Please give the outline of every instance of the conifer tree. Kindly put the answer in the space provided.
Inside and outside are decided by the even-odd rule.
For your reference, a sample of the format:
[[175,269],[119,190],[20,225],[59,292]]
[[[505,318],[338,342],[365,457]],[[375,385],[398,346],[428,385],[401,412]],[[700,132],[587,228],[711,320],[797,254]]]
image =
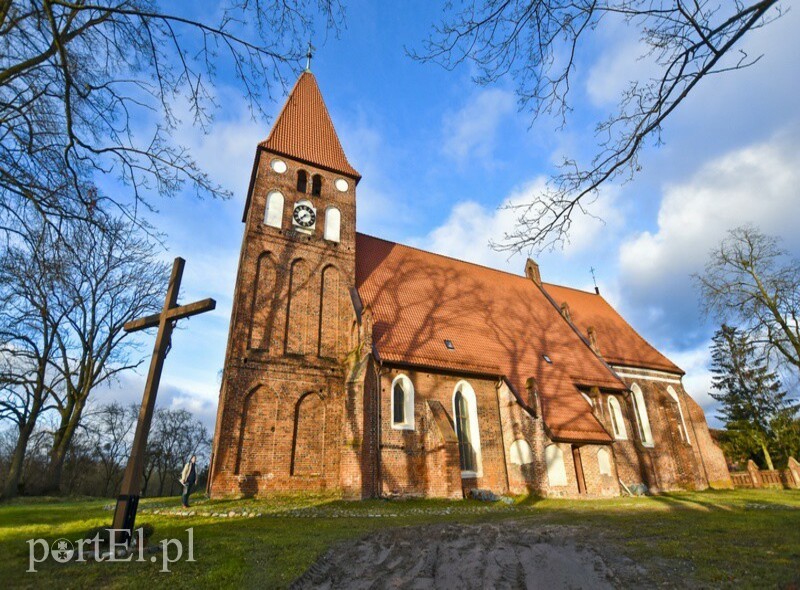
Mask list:
[[721,403],[718,412],[718,418],[725,422],[727,429],[735,432],[752,442],[753,448],[761,451],[768,469],[774,469],[769,447],[774,440],[772,429],[773,422],[778,416],[795,414],[799,405],[788,398],[776,373],[770,370],[767,355],[761,355],[747,334],[734,327],[723,324],[713,337],[712,356],[712,371],[713,375],[711,397]]

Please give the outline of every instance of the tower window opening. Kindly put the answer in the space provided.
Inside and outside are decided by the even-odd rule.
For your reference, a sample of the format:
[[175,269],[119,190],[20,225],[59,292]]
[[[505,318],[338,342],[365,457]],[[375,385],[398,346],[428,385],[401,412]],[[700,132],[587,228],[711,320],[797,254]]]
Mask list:
[[322,184],[322,178],[320,174],[315,174],[312,178],[312,190],[311,194],[315,196],[320,196],[321,192]]
[[307,189],[307,173],[303,170],[299,170],[297,174],[297,191],[302,193],[306,193]]

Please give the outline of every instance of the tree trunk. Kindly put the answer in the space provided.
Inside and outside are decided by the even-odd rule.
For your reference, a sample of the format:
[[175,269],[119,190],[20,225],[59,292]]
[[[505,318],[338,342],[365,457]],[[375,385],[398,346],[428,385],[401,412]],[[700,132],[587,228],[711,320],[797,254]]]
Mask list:
[[3,492],[3,498],[7,499],[16,497],[18,493],[19,482],[21,477],[28,444],[35,423],[34,420],[29,419],[27,423],[19,429],[19,435],[12,457]]
[[50,453],[50,460],[45,488],[45,492],[56,492],[60,491],[63,467],[69,446],[81,419],[85,400],[80,400],[74,406],[69,414],[62,416],[61,424],[54,437],[53,446]]
[[770,470],[774,470],[773,463],[769,452],[765,443],[762,442],[761,445],[767,467]]

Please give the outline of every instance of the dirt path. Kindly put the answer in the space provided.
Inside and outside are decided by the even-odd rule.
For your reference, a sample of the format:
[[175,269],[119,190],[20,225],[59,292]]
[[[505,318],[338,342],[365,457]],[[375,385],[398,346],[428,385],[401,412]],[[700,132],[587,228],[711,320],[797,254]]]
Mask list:
[[342,544],[329,550],[294,584],[292,588],[357,589],[379,588],[448,589],[540,588],[545,589],[573,588],[600,589],[629,586],[644,581],[647,572],[628,559],[604,551],[605,557],[585,544],[584,530],[579,527],[557,526],[541,526],[508,521],[500,523],[472,525],[450,524],[389,529],[372,534],[358,541]]

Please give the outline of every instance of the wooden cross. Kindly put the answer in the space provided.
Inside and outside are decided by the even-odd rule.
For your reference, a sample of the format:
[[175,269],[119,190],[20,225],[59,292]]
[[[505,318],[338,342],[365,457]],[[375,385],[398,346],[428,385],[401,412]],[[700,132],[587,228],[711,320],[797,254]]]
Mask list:
[[171,345],[171,337],[174,326],[178,320],[215,309],[216,301],[210,298],[178,307],[177,302],[185,261],[178,256],[174,261],[164,306],[160,313],[129,321],[124,326],[125,332],[133,332],[152,327],[158,327],[157,334],[130,456],[125,472],[117,502],[113,523],[118,541],[128,542],[132,537],[140,490],[140,483],[144,465],[144,457],[158,389],[165,358]]

